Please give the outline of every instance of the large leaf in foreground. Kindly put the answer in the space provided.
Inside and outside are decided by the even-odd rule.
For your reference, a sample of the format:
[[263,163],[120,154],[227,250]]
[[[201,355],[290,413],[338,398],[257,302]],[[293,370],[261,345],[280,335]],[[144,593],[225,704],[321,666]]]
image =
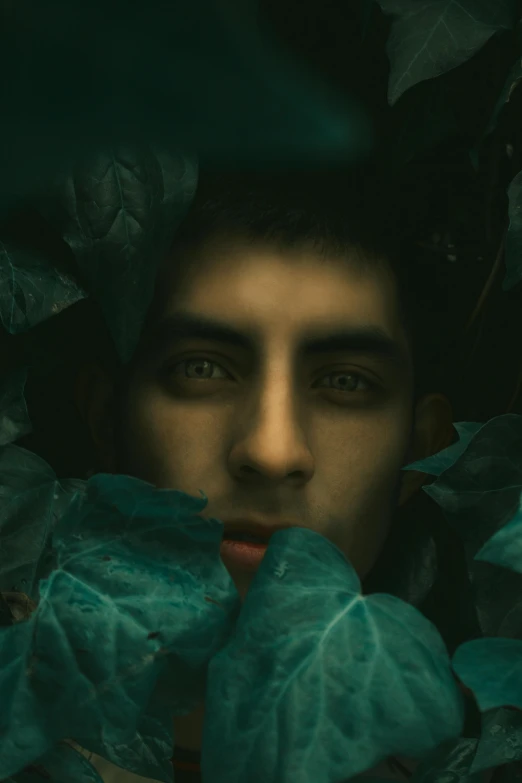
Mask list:
[[[78,740],[83,747],[135,772],[166,781],[172,780],[172,715],[188,713],[203,698],[207,663],[228,637],[240,607],[237,591],[219,556],[223,525],[214,519],[204,520],[198,514],[206,502],[173,490],[158,490],[146,482],[126,476],[98,474],[87,482],[85,494],[76,493],[66,514],[56,523],[52,537],[57,559],[56,569],[39,585],[40,603],[30,619],[0,631],[0,779],[10,776],[42,757],[61,739]],[[132,746],[137,733],[143,736],[148,714],[163,719],[160,735],[165,741],[152,753],[152,743],[141,742],[141,755],[133,756],[130,766],[125,747]]]
[[233,637],[209,664],[202,760],[202,775],[215,783],[257,782],[286,783],[336,783],[366,771],[391,754],[418,757],[461,732],[464,715],[463,698],[453,674],[445,644],[434,626],[415,608],[388,594],[362,596],[359,577],[342,553],[323,536],[301,527],[275,532],[243,605]]

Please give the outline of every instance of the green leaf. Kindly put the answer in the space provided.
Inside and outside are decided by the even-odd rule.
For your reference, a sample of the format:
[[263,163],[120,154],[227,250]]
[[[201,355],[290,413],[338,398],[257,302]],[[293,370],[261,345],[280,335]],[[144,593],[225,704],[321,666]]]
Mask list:
[[27,408],[24,392],[27,379],[27,367],[13,370],[8,377],[4,377],[3,383],[0,387],[0,448],[26,435],[32,431],[32,427]]
[[414,779],[416,783],[446,783],[450,780],[459,783],[483,783],[483,775],[473,773],[472,771],[478,744],[477,738],[462,737],[458,739],[446,741],[433,751],[423,757],[414,773]]
[[518,761],[522,761],[522,713],[511,709],[501,708],[497,710],[487,711],[482,717],[482,728],[476,755],[473,765],[473,771],[478,771],[507,764]]
[[8,445],[0,449],[0,495],[2,502],[2,512],[0,516],[0,590],[23,592],[33,600],[38,600],[38,585],[40,580],[48,575],[55,566],[51,543],[52,529],[57,520],[67,509],[77,492],[81,492],[85,483],[79,480],[68,480],[58,481],[52,468],[36,454],[14,445]]
[[40,759],[29,769],[16,773],[12,779],[13,783],[63,783],[105,783],[97,771],[87,759],[65,742],[60,742]]
[[497,636],[515,626],[522,611],[522,576],[517,572],[477,561],[475,557],[488,540],[511,520],[518,507],[522,488],[522,455],[520,447],[522,440],[522,415],[506,414],[489,419],[476,433],[458,459],[437,478],[435,482],[422,489],[441,507],[449,524],[458,534],[463,543],[468,574],[472,584],[476,614],[484,636]]
[[105,151],[76,166],[65,179],[59,179],[40,210],[61,230],[64,239],[70,246],[90,292],[99,302],[122,362],[126,363],[131,357],[138,342],[145,316],[153,296],[156,271],[195,192],[197,181],[197,165],[195,159],[184,155],[172,155],[140,145]]
[[389,594],[362,596],[359,576],[337,546],[311,529],[295,528],[275,532],[246,596],[232,638],[209,662],[201,763],[203,778],[218,783],[251,779],[255,769],[257,779],[280,783],[310,783],[325,779],[344,781],[369,769],[391,754],[418,757],[461,733],[464,715],[463,697],[452,672],[446,647],[436,628],[412,606]]
[[487,541],[475,556],[475,560],[488,562],[517,572],[522,574],[522,492],[521,494],[521,501],[515,516]]
[[485,639],[476,639],[465,643],[458,648],[453,657],[452,665],[459,678],[473,693],[481,712],[496,708],[511,706],[522,711],[522,641],[516,639],[489,638]]
[[0,241],[0,320],[7,331],[11,334],[19,334],[48,319],[87,296],[86,292],[75,280],[53,267],[51,259],[37,256],[14,243]]
[[384,13],[392,17],[392,24],[387,44],[387,51],[391,69],[389,80],[388,99],[392,106],[405,91],[421,81],[436,77],[457,67],[472,57],[496,32],[513,27],[517,8],[515,0],[377,0]]
[[509,203],[508,207],[509,225],[506,238],[505,255],[506,274],[503,281],[502,287],[503,291],[511,290],[522,278],[522,170],[514,178],[511,182],[508,189],[508,197]]
[[455,443],[447,447],[439,452],[424,459],[415,461],[403,467],[402,470],[413,470],[439,476],[447,470],[458,460],[468,447],[472,439],[480,430],[484,425],[483,423],[465,422],[457,422],[453,424],[459,436],[459,440]]
[[[98,474],[88,481],[84,493],[77,492],[64,515],[55,523],[52,542],[56,555],[56,568],[39,585],[40,602],[29,620],[0,630],[0,779],[12,775],[44,756],[61,739],[75,739],[81,746],[133,772],[168,783],[172,782],[172,715],[188,713],[204,698],[207,662],[228,639],[240,609],[239,595],[220,557],[223,524],[216,519],[203,519],[199,513],[207,502],[173,490],[158,490],[148,483],[128,476]],[[27,507],[27,517],[37,517],[39,509]],[[160,739],[146,734],[152,730]]]

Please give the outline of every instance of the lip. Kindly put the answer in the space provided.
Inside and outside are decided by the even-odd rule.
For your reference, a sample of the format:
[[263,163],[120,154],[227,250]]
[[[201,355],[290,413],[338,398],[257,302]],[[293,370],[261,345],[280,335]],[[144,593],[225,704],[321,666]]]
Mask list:
[[295,522],[276,520],[269,520],[263,521],[259,519],[254,519],[250,517],[244,517],[240,519],[221,520],[224,525],[223,540],[227,539],[230,534],[240,532],[254,536],[259,537],[268,542],[272,535],[279,530],[299,526],[299,523]]
[[220,554],[224,565],[232,568],[250,572],[255,572],[259,567],[268,547],[268,544],[260,544],[251,542],[231,540],[224,539],[221,543],[220,548]]
[[[224,525],[223,537],[220,548],[220,553],[225,566],[249,572],[256,572],[266,552],[269,540],[273,534],[279,530],[298,526],[298,523],[283,520],[262,520],[245,517],[240,519],[234,519],[222,520]],[[265,543],[257,543],[230,539],[229,535],[240,532],[261,538]]]

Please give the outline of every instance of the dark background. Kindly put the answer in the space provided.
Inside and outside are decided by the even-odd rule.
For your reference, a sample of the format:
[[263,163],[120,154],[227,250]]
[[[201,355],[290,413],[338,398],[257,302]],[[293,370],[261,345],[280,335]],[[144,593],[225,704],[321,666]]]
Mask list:
[[[447,393],[454,405],[454,420],[483,421],[506,412],[522,413],[520,328],[522,308],[520,286],[503,293],[504,264],[498,252],[506,222],[506,186],[520,165],[520,100],[511,99],[494,136],[483,145],[478,172],[472,167],[469,150],[484,131],[509,68],[519,55],[512,32],[493,37],[470,61],[435,80],[419,84],[407,92],[392,109],[387,102],[388,65],[385,48],[389,24],[375,3],[364,36],[362,29],[362,6],[342,0],[267,0],[259,5],[258,18],[286,48],[340,90],[357,95],[371,114],[377,133],[376,163],[383,166],[402,166],[400,187],[408,191],[418,227],[419,263],[425,263],[429,274],[434,335],[448,329],[455,337],[438,390]],[[84,362],[107,350],[111,339],[94,301],[83,301],[20,336],[0,334],[1,365],[5,373],[22,364],[30,368],[25,394],[34,431],[16,443],[41,455],[61,477],[82,477],[96,464],[89,439],[73,401],[75,371]],[[56,232],[30,207],[11,213],[0,229],[0,239],[14,238],[44,254],[64,269],[75,269],[71,251]],[[488,292],[471,327],[465,330],[485,288]],[[507,143],[513,145],[513,157],[506,155]]]

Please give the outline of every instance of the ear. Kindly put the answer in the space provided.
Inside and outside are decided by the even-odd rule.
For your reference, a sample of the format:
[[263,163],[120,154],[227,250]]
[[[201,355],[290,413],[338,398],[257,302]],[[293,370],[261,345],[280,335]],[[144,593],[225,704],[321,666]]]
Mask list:
[[[432,393],[421,398],[416,407],[412,444],[406,464],[432,455],[442,450],[451,444],[454,438],[453,415],[451,404],[445,395],[438,393]],[[427,474],[417,471],[404,471],[399,501],[399,505],[403,505],[414,493],[418,491],[427,478]]]
[[82,366],[76,376],[74,392],[75,402],[81,417],[88,428],[100,463],[101,469],[105,472],[114,472],[114,429],[112,413],[113,393],[113,379],[101,364],[94,362]]

